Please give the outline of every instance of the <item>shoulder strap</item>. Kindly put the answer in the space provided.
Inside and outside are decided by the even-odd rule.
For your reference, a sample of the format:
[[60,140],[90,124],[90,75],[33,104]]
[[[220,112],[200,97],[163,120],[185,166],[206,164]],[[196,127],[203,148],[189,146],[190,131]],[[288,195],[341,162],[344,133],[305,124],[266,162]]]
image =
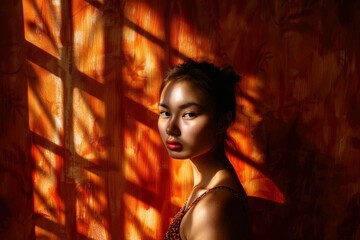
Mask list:
[[[192,207],[202,199],[205,195],[211,191],[213,191],[219,189],[226,190],[232,192],[236,198],[241,199],[240,195],[236,191],[229,187],[225,186],[217,186],[215,187],[210,189],[206,191],[193,201],[189,206],[184,209],[185,210],[184,212],[186,213]],[[186,204],[185,205],[186,207]]]
[[242,199],[240,194],[238,192],[231,188],[226,186],[219,186],[215,187],[209,190],[213,190],[220,189],[230,191],[236,198],[241,199]]

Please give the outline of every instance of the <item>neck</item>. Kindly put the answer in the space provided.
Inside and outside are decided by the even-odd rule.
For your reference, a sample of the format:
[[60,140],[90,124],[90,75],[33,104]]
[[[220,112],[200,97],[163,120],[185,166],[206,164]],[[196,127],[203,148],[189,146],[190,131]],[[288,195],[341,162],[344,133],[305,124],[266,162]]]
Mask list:
[[194,188],[198,187],[201,188],[206,188],[210,185],[212,181],[216,180],[216,176],[220,171],[225,169],[229,169],[230,164],[223,147],[219,148],[216,148],[200,157],[190,159],[193,171]]

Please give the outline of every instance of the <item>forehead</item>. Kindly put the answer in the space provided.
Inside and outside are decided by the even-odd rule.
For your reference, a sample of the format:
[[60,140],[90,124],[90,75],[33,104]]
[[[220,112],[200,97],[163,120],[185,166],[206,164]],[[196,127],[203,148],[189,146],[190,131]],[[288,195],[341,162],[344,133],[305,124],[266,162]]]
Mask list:
[[168,83],[164,88],[161,94],[160,98],[160,102],[177,102],[181,103],[188,102],[195,102],[205,106],[210,106],[211,102],[207,92],[197,86],[193,83],[187,80],[176,80],[178,81],[173,81]]

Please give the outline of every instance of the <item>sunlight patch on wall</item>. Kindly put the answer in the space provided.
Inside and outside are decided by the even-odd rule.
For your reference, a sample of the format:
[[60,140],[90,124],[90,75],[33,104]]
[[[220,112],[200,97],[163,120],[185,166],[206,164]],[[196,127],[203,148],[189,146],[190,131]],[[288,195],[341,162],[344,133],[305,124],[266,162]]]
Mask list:
[[105,135],[104,125],[105,111],[105,106],[103,102],[87,93],[76,88],[75,88],[73,92],[73,112],[74,144],[76,152],[80,156],[92,162],[97,164],[101,161],[106,159],[108,155],[105,144],[102,140]]
[[60,57],[60,50],[62,45],[60,40],[61,20],[61,7],[58,3],[54,4],[51,2],[45,4],[43,0],[23,0],[23,9],[27,9],[25,10],[23,15],[24,19],[25,31],[25,39],[40,48],[59,59]]
[[43,68],[29,61],[29,63],[33,71],[28,73],[29,82],[28,83],[28,94],[29,108],[29,125],[31,130],[46,138],[56,144],[61,145],[61,139],[63,132],[63,85],[61,79],[57,77]]
[[[125,233],[126,239],[140,239],[138,240],[145,239],[157,239],[157,235],[158,230],[161,226],[160,225],[161,221],[161,217],[158,211],[152,207],[140,201],[136,198],[128,194],[124,194],[124,205],[126,206],[126,210]],[[141,229],[141,231],[138,230]]]
[[88,4],[84,1],[80,6],[76,6],[76,12],[73,17],[74,27],[74,46],[75,64],[77,69],[94,80],[103,83],[105,82],[104,75],[106,61],[105,50],[105,40],[104,17],[101,11]]

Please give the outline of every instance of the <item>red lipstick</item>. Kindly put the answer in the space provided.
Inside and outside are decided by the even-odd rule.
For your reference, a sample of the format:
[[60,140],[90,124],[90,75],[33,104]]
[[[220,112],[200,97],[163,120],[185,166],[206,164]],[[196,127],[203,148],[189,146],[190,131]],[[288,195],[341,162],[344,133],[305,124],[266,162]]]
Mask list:
[[166,143],[167,148],[170,150],[175,151],[179,151],[183,148],[182,144],[174,140],[167,140]]

